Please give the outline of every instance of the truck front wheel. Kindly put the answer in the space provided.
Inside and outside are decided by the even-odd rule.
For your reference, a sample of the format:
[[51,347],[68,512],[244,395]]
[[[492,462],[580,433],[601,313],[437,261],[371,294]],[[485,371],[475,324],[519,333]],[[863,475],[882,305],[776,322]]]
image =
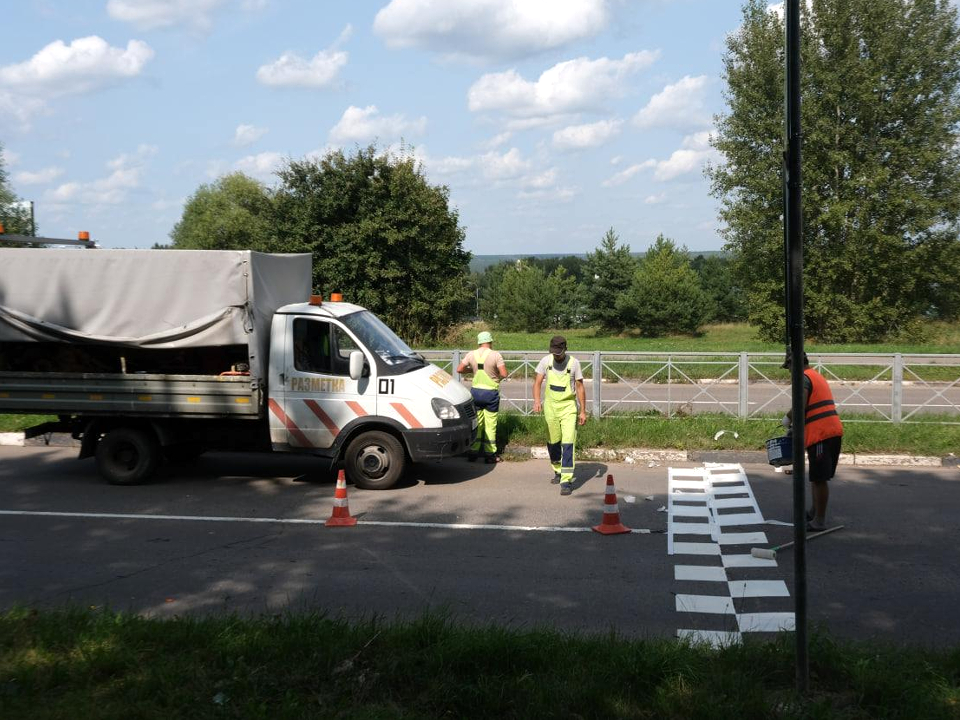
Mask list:
[[365,489],[387,489],[393,486],[402,476],[406,468],[407,460],[404,450],[399,440],[391,434],[380,431],[369,431],[358,436],[349,443],[344,460],[346,475],[358,486]]
[[107,432],[97,445],[96,454],[97,467],[102,477],[112,484],[119,485],[132,485],[142,483],[153,475],[159,463],[161,450],[156,438],[150,432],[134,428],[118,428]]

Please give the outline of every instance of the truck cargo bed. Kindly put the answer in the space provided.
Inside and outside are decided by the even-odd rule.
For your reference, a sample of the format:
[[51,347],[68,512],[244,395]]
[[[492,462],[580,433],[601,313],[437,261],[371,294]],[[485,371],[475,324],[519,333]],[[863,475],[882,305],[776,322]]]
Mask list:
[[125,374],[0,372],[0,413],[35,413],[57,415],[123,415],[165,417],[258,417],[262,407],[262,390],[254,379],[247,375],[223,376]]

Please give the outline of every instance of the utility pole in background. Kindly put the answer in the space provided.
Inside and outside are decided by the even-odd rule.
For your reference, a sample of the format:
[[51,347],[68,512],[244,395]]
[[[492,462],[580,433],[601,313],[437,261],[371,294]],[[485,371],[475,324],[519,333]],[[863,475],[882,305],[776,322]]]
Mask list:
[[795,609],[796,671],[797,690],[801,694],[807,694],[809,682],[807,615],[805,485],[805,415],[803,385],[804,374],[803,289],[801,150],[800,25],[800,0],[785,0],[786,49],[785,98],[787,147],[785,167],[785,251],[788,283],[786,313],[791,365],[793,439],[792,455],[793,461],[794,581]]

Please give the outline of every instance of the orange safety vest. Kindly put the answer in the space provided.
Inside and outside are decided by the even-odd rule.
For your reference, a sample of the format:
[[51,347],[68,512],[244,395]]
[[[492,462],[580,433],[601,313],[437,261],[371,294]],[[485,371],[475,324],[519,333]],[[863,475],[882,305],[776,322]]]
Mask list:
[[812,386],[807,402],[805,414],[805,447],[809,447],[827,438],[843,436],[843,427],[837,412],[833,396],[826,380],[816,371],[811,368],[806,368],[803,373],[810,381]]

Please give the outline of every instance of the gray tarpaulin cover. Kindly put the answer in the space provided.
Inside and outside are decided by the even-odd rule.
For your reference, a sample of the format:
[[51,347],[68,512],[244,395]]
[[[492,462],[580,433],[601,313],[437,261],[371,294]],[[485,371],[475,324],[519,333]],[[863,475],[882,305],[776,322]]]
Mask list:
[[249,345],[252,376],[264,377],[262,358],[267,358],[271,318],[276,308],[291,303],[308,301],[311,290],[311,255],[274,255],[249,251],[0,249],[0,341],[29,341],[107,344],[151,348],[174,348],[234,344]]

